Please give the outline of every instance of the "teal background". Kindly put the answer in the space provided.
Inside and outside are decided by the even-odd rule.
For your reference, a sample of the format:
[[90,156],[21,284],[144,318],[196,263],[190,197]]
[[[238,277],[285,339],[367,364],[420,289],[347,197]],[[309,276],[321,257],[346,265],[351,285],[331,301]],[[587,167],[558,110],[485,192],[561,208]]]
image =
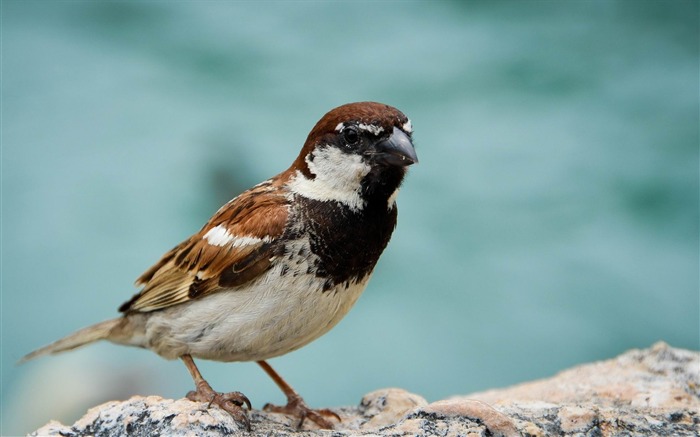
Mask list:
[[[312,126],[327,110],[349,101],[376,100],[398,107],[412,119],[420,164],[412,168],[399,198],[399,225],[366,292],[346,319],[327,335],[299,351],[270,362],[314,407],[357,404],[365,392],[397,385],[432,400],[548,376],[568,366],[609,357],[662,340],[676,347],[699,349],[698,144],[698,1],[248,2],[2,1],[2,435],[23,434],[53,419],[71,423],[99,402],[142,394],[181,398],[193,385],[182,363],[165,361],[150,352],[103,344],[15,367],[16,360],[29,351],[84,326],[115,316],[117,307],[136,291],[131,282],[170,248],[197,230],[220,205],[246,188],[288,167]],[[257,407],[284,397],[254,363],[199,363],[203,373],[217,390],[243,390]]]

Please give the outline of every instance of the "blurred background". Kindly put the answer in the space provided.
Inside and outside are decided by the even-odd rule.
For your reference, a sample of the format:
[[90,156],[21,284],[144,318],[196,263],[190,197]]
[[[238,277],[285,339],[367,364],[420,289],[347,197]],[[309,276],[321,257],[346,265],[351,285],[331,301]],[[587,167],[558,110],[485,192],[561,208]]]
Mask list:
[[[399,198],[399,225],[364,295],[342,324],[311,345],[270,362],[314,407],[355,405],[367,391],[397,385],[432,400],[548,376],[570,366],[609,357],[662,340],[676,347],[699,349],[698,144],[698,1],[264,2],[2,1],[2,435],[24,434],[54,418],[70,424],[95,404],[138,394],[181,398],[193,385],[182,363],[163,360],[151,352],[103,344],[17,366],[20,356],[79,328],[117,315],[117,307],[137,291],[131,283],[166,251],[199,229],[220,205],[248,187],[285,169],[294,159],[309,130],[327,110],[349,101],[376,100],[396,106],[412,118],[420,164],[412,168]],[[242,390],[258,409],[266,402],[284,403],[283,395],[256,364],[199,362],[201,371],[218,391]]]

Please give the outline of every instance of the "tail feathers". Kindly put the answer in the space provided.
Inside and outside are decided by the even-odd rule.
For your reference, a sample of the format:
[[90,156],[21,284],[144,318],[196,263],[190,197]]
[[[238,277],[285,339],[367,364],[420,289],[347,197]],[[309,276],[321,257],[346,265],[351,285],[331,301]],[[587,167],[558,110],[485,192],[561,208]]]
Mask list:
[[74,349],[109,337],[110,333],[123,319],[118,318],[105,321],[82,329],[48,345],[38,349],[26,355],[19,360],[18,365],[35,358],[45,355],[58,353]]

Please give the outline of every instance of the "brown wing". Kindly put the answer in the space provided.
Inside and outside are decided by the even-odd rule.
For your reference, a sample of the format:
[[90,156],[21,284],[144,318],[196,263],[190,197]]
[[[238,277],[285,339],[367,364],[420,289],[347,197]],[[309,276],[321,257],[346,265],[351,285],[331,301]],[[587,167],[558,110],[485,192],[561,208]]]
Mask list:
[[259,185],[234,199],[222,207],[200,231],[164,255],[162,259],[135,281],[144,288],[129,301],[122,305],[119,310],[123,312],[149,312],[189,301],[225,289],[240,286],[258,277],[270,268],[280,246],[277,241],[284,231],[288,214],[288,200],[276,190],[271,181]]

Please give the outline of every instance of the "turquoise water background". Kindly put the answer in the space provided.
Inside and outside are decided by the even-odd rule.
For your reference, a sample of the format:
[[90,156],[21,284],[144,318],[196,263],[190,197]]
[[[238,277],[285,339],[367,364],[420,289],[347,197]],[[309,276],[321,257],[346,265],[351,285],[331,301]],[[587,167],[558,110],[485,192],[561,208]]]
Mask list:
[[[412,168],[399,198],[399,225],[363,297],[338,328],[303,349],[270,362],[314,406],[352,405],[371,390],[397,385],[433,400],[547,376],[575,364],[606,358],[662,340],[676,347],[700,349],[698,157],[699,40],[698,1],[236,2],[2,1],[2,435],[24,434],[53,418],[71,423],[95,404],[138,394],[180,398],[193,386],[182,363],[165,361],[150,352],[104,344],[18,366],[16,360],[29,351],[84,326],[116,316],[118,306],[136,292],[131,283],[166,251],[197,230],[220,205],[246,188],[285,169],[296,156],[310,128],[328,109],[350,101],[377,100],[398,107],[412,119],[420,164]],[[284,402],[281,393],[255,363],[199,363],[214,388],[246,392],[257,409],[267,402]]]

